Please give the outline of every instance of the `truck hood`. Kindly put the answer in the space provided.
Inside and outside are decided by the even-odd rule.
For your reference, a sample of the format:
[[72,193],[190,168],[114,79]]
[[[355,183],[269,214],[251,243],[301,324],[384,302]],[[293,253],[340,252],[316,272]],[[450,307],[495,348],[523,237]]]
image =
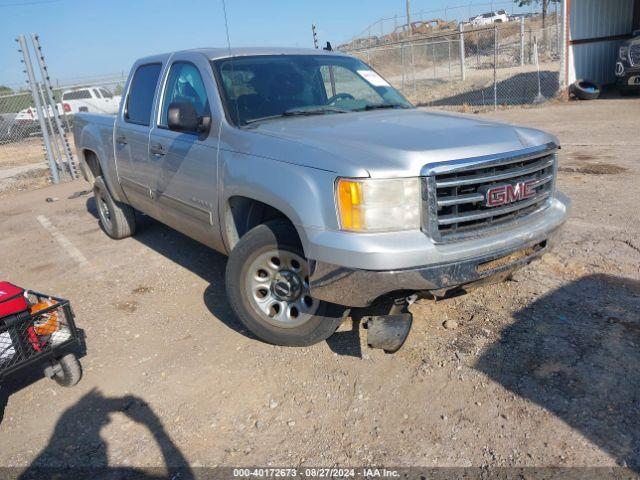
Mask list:
[[[288,162],[332,171],[344,176],[365,177],[418,176],[425,164],[511,152],[551,143],[559,144],[555,137],[538,130],[488,121],[469,116],[418,109],[390,110],[289,118],[261,123],[251,131],[260,135],[310,148],[309,152],[302,153],[296,158],[279,158]],[[278,158],[276,146],[273,155]],[[278,150],[291,152],[290,148]]]

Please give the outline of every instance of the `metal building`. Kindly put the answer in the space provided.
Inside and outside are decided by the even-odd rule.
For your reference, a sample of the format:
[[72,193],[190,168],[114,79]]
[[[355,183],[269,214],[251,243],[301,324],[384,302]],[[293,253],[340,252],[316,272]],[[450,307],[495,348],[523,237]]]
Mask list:
[[564,29],[560,81],[565,88],[577,79],[583,79],[593,81],[601,85],[615,83],[614,71],[618,47],[623,40],[630,38],[635,30],[640,30],[640,0],[562,0],[562,24]]

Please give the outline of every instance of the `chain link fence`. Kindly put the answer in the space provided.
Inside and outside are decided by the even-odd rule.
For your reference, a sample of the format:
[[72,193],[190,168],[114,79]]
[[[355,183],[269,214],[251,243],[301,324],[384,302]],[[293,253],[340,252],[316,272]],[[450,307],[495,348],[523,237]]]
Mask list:
[[[45,165],[46,159],[40,122],[31,91],[23,87],[1,87],[0,94],[0,167],[7,168],[14,167],[18,169],[41,163]],[[57,110],[62,118],[62,125],[73,146],[72,130],[74,114],[80,112],[89,112],[113,114],[117,112],[121,93],[126,79],[123,74],[70,80],[54,83],[53,92]],[[45,125],[51,137],[58,133],[52,107],[44,108]],[[46,105],[44,97],[45,91],[40,85],[41,104]],[[62,149],[61,145],[55,144],[54,148]],[[62,158],[62,152],[59,150],[57,157]]]
[[556,97],[560,89],[559,76],[560,64],[561,32],[558,15],[552,14],[545,19],[544,28],[540,17],[525,18],[480,28],[460,27],[456,30],[447,27],[443,32],[427,36],[416,35],[400,41],[374,45],[355,46],[362,42],[352,41],[349,45],[340,47],[341,51],[355,55],[369,64],[416,104],[463,109],[495,109],[502,106],[536,104]]

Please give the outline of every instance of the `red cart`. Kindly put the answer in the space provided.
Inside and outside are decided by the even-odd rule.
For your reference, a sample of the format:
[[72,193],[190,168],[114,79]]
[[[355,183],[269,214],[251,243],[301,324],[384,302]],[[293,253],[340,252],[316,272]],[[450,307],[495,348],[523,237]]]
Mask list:
[[82,341],[74,321],[74,316],[68,300],[23,289],[8,282],[0,282],[0,385],[6,376],[28,369],[43,368],[46,376],[53,379],[61,386],[73,386],[81,379],[82,371],[77,356],[82,349]]

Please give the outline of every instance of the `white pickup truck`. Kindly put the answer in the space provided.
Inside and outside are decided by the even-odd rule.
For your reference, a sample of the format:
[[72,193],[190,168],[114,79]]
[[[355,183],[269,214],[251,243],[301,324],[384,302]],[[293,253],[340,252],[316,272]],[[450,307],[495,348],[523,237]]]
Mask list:
[[75,114],[81,112],[88,112],[110,114],[115,114],[118,110],[121,97],[115,95],[105,88],[101,87],[88,87],[86,88],[81,88],[64,91],[62,95],[62,105],[66,113],[71,114]]

